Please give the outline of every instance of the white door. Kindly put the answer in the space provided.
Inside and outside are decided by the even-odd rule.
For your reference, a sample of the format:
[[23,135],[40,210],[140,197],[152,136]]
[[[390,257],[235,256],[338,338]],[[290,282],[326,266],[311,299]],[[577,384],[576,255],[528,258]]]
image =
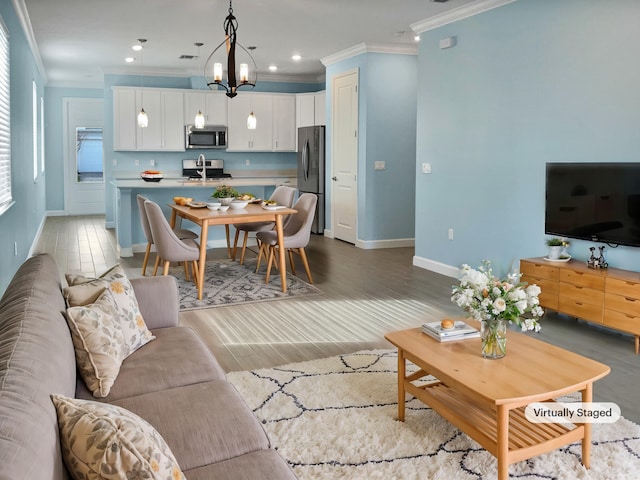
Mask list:
[[356,70],[332,78],[332,196],[332,218],[334,237],[355,244],[357,237],[357,174],[358,152],[358,71]]
[[63,102],[64,122],[65,211],[65,215],[105,214],[104,159],[102,139],[103,127],[103,99],[65,98]]

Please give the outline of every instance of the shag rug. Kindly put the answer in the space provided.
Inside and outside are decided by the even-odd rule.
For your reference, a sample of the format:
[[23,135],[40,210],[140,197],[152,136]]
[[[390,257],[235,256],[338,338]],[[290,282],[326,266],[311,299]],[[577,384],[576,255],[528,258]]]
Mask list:
[[[405,423],[397,421],[397,355],[395,350],[372,350],[256,371],[228,373],[228,378],[235,385],[265,428],[274,446],[283,458],[287,460],[301,480],[348,479],[426,479],[430,480],[497,479],[497,460],[475,442],[418,400],[408,395]],[[581,447],[578,443],[511,465],[509,469],[510,478],[527,479],[571,479],[626,480],[640,477],[640,426],[622,418],[614,424],[592,424],[591,469],[587,470],[580,463]]]
[[169,272],[178,279],[180,310],[183,311],[245,303],[283,299],[305,295],[321,294],[320,290],[297,277],[287,273],[287,292],[283,294],[279,271],[273,268],[271,274],[269,284],[265,284],[265,273],[264,262],[259,273],[255,273],[255,259],[249,259],[241,266],[238,261],[226,260],[207,261],[204,279],[205,283],[202,300],[197,299],[197,289],[192,281],[186,282],[183,267],[172,267]]

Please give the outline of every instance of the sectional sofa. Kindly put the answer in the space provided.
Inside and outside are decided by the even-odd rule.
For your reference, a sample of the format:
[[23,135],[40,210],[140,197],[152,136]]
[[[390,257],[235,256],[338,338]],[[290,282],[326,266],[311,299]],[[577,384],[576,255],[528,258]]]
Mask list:
[[[0,480],[19,479],[57,480],[71,478],[63,454],[58,417],[51,395],[67,398],[90,400],[92,405],[117,406],[143,419],[165,440],[185,476],[172,478],[237,480],[244,479],[296,479],[292,470],[271,446],[264,430],[235,389],[225,378],[225,374],[212,354],[191,329],[178,325],[177,284],[171,276],[134,279],[130,281],[146,324],[154,338],[123,360],[118,373],[106,396],[96,398],[78,373],[74,345],[65,314],[67,306],[60,273],[51,256],[43,254],[29,258],[17,272],[0,301]],[[71,450],[85,448],[86,441],[77,438]]]

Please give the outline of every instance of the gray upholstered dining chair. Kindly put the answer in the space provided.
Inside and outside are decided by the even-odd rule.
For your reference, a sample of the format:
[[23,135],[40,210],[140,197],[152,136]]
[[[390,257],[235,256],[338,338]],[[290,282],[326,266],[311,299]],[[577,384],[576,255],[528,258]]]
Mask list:
[[[284,247],[288,253],[292,272],[295,276],[295,270],[293,258],[293,253],[298,253],[302,260],[309,282],[313,282],[305,250],[309,242],[313,221],[316,210],[317,196],[311,193],[303,193],[292,207],[298,212],[288,218],[284,227]],[[260,262],[263,257],[267,260],[267,271],[265,281],[268,284],[272,265],[273,265],[278,246],[277,233],[274,229],[269,231],[261,231],[257,233],[257,237],[260,243],[260,249],[256,269],[256,273],[260,266]],[[287,272],[281,272],[282,276]]]
[[[147,198],[139,194],[137,196],[138,210],[143,231],[147,240],[147,244],[142,266],[142,275],[146,276],[146,269],[150,255],[151,249],[154,242],[149,223],[145,209],[144,202],[148,200]],[[196,233],[186,229],[174,228],[173,230],[177,237],[181,239],[196,239],[199,237]],[[155,265],[154,276],[157,269],[161,257],[157,256]]]
[[[150,228],[156,247],[158,258],[162,258],[163,262],[163,275],[167,276],[170,262],[184,262],[186,280],[189,281],[189,271],[188,264],[192,263],[194,282],[197,286],[198,276],[198,262],[200,254],[198,243],[193,239],[180,239],[174,232],[170,226],[159,205],[154,202],[147,200],[144,205]],[[156,274],[158,263],[157,261],[154,270],[154,275]]]
[[[275,222],[259,222],[255,223],[234,224],[235,230],[236,228],[232,257],[235,261],[240,231],[244,231],[244,235],[239,264],[243,264],[245,255],[248,236],[249,232],[256,232],[273,230],[275,226]],[[274,191],[270,198],[279,205],[291,207],[293,204],[297,190],[294,188],[286,186],[279,186]]]

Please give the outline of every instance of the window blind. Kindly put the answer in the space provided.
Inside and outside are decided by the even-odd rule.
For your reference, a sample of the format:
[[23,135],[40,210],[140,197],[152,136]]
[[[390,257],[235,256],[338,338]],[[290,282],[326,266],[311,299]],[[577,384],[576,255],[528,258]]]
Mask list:
[[10,57],[8,31],[0,17],[0,214],[7,210],[11,204],[12,200],[11,185],[11,143],[10,120],[10,85],[9,62]]

